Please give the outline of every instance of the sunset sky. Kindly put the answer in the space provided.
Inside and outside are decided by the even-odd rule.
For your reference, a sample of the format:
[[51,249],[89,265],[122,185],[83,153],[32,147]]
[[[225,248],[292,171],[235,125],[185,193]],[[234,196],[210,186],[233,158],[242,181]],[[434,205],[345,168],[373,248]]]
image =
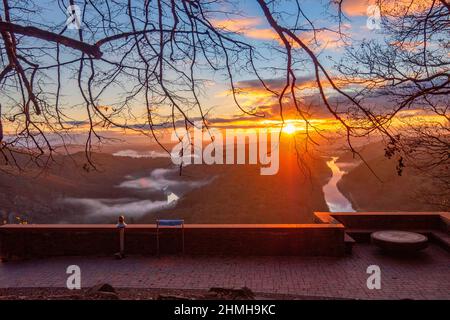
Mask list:
[[[234,72],[233,77],[236,84],[238,101],[244,109],[253,110],[264,116],[263,120],[242,113],[236,106],[232,98],[230,84],[223,71],[214,72],[210,69],[205,68],[197,73],[201,90],[199,96],[204,109],[208,111],[208,118],[211,124],[220,127],[241,127],[274,125],[278,127],[280,118],[277,100],[273,94],[262,87],[255,75],[243,70]],[[302,11],[314,25],[317,30],[315,39],[312,31],[298,31],[297,35],[314,51],[320,61],[328,70],[332,77],[336,76],[335,65],[342,58],[346,46],[358,44],[362,39],[382,41],[382,37],[377,31],[367,28],[367,8],[374,0],[348,0],[344,2],[343,11],[347,16],[341,24],[342,38],[337,34],[339,23],[335,16],[336,8],[314,0],[302,1]],[[256,1],[240,1],[239,7],[224,7],[222,11],[228,14],[215,13],[210,20],[215,26],[231,32],[237,32],[242,40],[253,45],[258,51],[259,56],[255,63],[260,75],[272,90],[280,92],[285,83],[285,53],[278,37],[268,23]],[[307,61],[295,66],[298,95],[303,103],[311,107],[309,111],[311,118],[318,122],[329,118],[328,126],[334,127],[335,121],[324,107],[318,94],[317,85],[311,63]],[[63,87],[61,103],[67,107],[66,114],[72,119],[71,123],[80,123],[82,128],[87,118],[86,110],[82,106],[83,102],[78,91],[75,73],[63,72]],[[113,108],[116,103],[124,99],[124,87],[113,86],[102,94],[98,101],[99,108]],[[48,7],[41,15],[45,23],[58,25],[63,24],[66,18],[63,8]],[[139,123],[145,120],[146,110],[142,101],[134,100],[132,106],[134,113],[133,119],[125,119],[128,124]],[[293,25],[296,19],[295,15],[288,16],[290,12],[296,12],[295,2],[286,1],[282,6],[285,25]],[[292,125],[302,127],[304,122],[299,118],[291,104],[286,100],[285,117]],[[331,100],[335,94],[328,83],[324,83],[325,92]],[[340,82],[336,77],[335,81],[344,90],[351,92],[354,88]],[[66,35],[77,39],[77,30],[67,30]],[[170,114],[170,107],[160,111],[161,118]],[[381,99],[373,101],[380,105],[386,105],[387,101]],[[310,29],[309,23],[304,19],[302,27]],[[402,114],[416,116],[414,110]],[[198,118],[199,114],[194,111],[189,116]],[[48,90],[54,90],[54,86],[49,85]],[[70,56],[62,56],[68,60]],[[113,55],[107,58],[113,60]]]

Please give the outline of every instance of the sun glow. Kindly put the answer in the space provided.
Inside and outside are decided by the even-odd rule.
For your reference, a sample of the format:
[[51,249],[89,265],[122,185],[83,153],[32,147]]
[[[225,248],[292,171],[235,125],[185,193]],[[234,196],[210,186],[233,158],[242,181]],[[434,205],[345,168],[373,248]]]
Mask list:
[[297,128],[292,124],[290,123],[288,124],[284,127],[283,127],[282,131],[285,133],[290,135],[296,132],[297,130]]

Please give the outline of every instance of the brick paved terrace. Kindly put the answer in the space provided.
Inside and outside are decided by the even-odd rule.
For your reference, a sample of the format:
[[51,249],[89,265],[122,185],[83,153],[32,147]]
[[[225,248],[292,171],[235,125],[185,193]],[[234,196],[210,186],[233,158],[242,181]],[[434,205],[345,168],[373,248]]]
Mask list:
[[[269,293],[317,297],[364,299],[450,299],[450,254],[437,245],[432,245],[415,257],[406,258],[387,256],[370,244],[355,244],[352,255],[341,257],[246,256],[181,256],[171,255],[158,257],[130,256],[123,260],[115,260],[111,257],[61,257],[0,263],[0,288],[21,287],[65,287],[67,278],[66,267],[75,264],[81,267],[81,287],[89,287],[100,282],[107,282],[118,288],[202,289],[208,289],[212,287],[239,287],[246,286],[257,293]],[[381,268],[381,290],[368,290],[366,284],[368,276],[366,272],[368,266],[376,264]]]
[[[129,256],[123,260],[115,260],[112,254],[118,250],[117,228],[112,225],[7,225],[0,227],[2,257],[10,261],[0,263],[0,288],[65,288],[68,275],[66,271],[69,265],[78,265],[81,269],[81,284],[84,289],[104,281],[118,288],[176,289],[207,290],[212,287],[237,288],[246,286],[256,293],[294,296],[360,299],[450,299],[450,213],[316,213],[318,224],[300,225],[189,225],[185,228],[186,248],[185,254],[156,255],[156,228],[151,225],[132,225],[126,228],[125,246]],[[411,256],[387,255],[368,241],[372,232],[391,228],[419,232],[428,236],[430,244],[426,249]],[[372,264],[381,268],[381,289],[367,289],[368,269]],[[170,248],[179,248],[180,230],[173,230],[160,240]],[[171,250],[161,250],[167,254]]]

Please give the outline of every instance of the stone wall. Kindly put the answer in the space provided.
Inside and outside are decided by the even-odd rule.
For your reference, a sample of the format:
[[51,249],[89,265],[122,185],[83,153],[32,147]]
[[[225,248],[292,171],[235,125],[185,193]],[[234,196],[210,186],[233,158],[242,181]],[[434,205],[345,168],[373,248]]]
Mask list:
[[370,241],[370,236],[372,232],[380,230],[403,230],[407,231],[418,232],[428,236],[430,240],[440,245],[445,249],[450,251],[450,212],[349,212],[315,212],[315,219],[318,223],[333,224],[341,224],[345,226],[345,232],[358,242],[366,242]]
[[331,216],[336,222],[344,225],[346,229],[382,229],[415,230],[448,229],[449,214],[445,212],[357,212],[355,213],[337,212],[331,213],[316,213],[316,216],[322,217]]
[[[279,256],[288,255],[311,256],[339,256],[344,254],[344,229],[342,225],[316,224],[285,224],[281,225],[185,225],[184,232],[185,254],[206,255],[272,255]],[[112,255],[119,250],[119,237],[117,228],[113,225],[5,225],[0,227],[0,249],[1,255],[4,259],[72,255]],[[152,255],[156,254],[156,225],[130,225],[126,228],[125,237],[125,249],[128,254],[135,254]],[[178,228],[161,228],[160,233],[160,254],[182,253],[182,230]]]
[[[450,229],[450,212],[373,212],[341,213],[315,212],[317,224],[218,224],[184,225],[184,240],[185,254],[202,255],[263,255],[280,256],[287,255],[310,256],[340,256],[345,254],[345,231],[358,241],[368,241],[371,231],[385,229],[416,230],[439,230],[444,233],[445,242]],[[72,255],[111,255],[119,251],[119,236],[117,228],[113,225],[7,225],[0,226],[0,253],[3,259]],[[127,225],[125,240],[125,249],[128,254],[157,255],[156,225]],[[160,254],[182,253],[182,230],[178,228],[162,228],[160,234]],[[357,238],[361,234],[365,236]]]

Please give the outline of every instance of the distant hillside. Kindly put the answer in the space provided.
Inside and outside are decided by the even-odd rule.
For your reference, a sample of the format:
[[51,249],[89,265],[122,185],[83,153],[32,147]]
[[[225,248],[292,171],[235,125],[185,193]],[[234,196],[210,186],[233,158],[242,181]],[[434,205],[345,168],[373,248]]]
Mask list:
[[[380,182],[365,164],[361,163],[356,167],[342,177],[338,184],[339,189],[352,203],[354,209],[358,211],[431,211],[439,209],[434,206],[427,204],[421,196],[421,190],[426,189],[432,191],[434,186],[432,181],[415,170],[408,167],[404,169],[402,176],[398,176],[396,168],[397,163],[395,159],[390,160],[384,157],[384,153],[382,148],[379,143],[366,146],[364,150],[364,156],[370,167],[381,180]],[[348,159],[350,155],[346,154],[340,159]]]
[[67,156],[58,156],[44,169],[27,162],[26,158],[17,158],[24,171],[15,171],[8,173],[0,171],[0,214],[3,210],[3,215],[13,212],[18,216],[35,223],[81,222],[87,222],[82,219],[82,213],[79,208],[73,208],[59,201],[67,197],[82,198],[125,197],[131,195],[128,190],[115,188],[129,172],[143,173],[155,167],[170,166],[170,160],[161,158],[153,159],[136,159],[124,157],[115,157],[109,154],[93,154],[98,170],[87,171],[82,168],[86,160],[83,151]]
[[[380,157],[384,155],[384,144],[381,142],[372,143],[362,146],[361,146],[356,149],[364,159],[365,161],[369,161]],[[349,162],[358,161],[362,159],[356,154],[354,154],[350,151],[346,151],[339,156],[337,162]]]
[[188,166],[185,170],[186,175],[197,175],[201,172],[204,174],[217,176],[209,186],[192,190],[174,209],[162,211],[148,216],[143,222],[149,222],[153,219],[167,217],[174,218],[181,217],[190,223],[313,223],[313,211],[328,211],[323,194],[322,187],[329,177],[330,171],[323,160],[316,160],[309,164],[314,176],[310,178],[301,177],[296,161],[284,159],[280,165],[280,171],[277,175],[269,176],[261,176],[258,167],[246,165],[204,166]]
[[[105,214],[105,209],[119,212],[117,208],[128,208],[142,212],[141,202],[151,208],[152,204],[166,201],[164,192],[160,189],[151,189],[152,183],[170,183],[175,191],[178,186],[189,185],[193,182],[208,180],[208,184],[187,188],[174,208],[157,210],[152,209],[145,214],[132,216],[132,212],[120,209],[120,214],[128,215],[128,221],[134,223],[153,223],[156,218],[172,217],[183,218],[190,223],[305,223],[312,222],[312,212],[328,210],[321,190],[331,173],[322,158],[315,159],[309,164],[314,176],[310,178],[301,177],[293,151],[282,156],[279,174],[272,176],[261,176],[258,165],[192,165],[183,169],[183,175],[179,178],[169,158],[144,158],[118,157],[108,153],[97,153],[93,155],[98,170],[84,170],[83,166],[86,162],[84,152],[77,152],[69,156],[57,155],[52,163],[44,170],[26,162],[25,158],[19,160],[25,171],[10,174],[0,171],[0,216],[16,215],[33,223],[113,223],[117,218],[116,214]],[[156,169],[163,169],[155,182],[152,176]],[[132,205],[122,206],[121,201],[129,201]],[[132,187],[119,187],[125,182]],[[97,214],[96,207],[104,213]],[[76,199],[68,202],[67,199]]]

